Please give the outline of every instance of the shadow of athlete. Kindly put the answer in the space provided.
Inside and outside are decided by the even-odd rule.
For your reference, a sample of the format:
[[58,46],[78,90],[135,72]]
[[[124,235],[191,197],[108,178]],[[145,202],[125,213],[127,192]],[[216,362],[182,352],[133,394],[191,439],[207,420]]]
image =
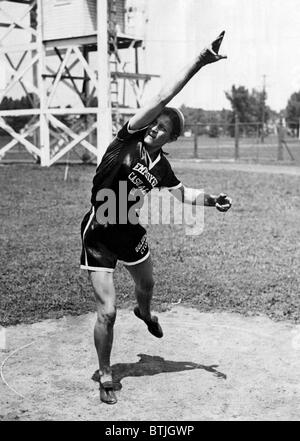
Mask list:
[[[210,365],[208,366],[192,362],[182,361],[176,361],[166,360],[159,356],[153,356],[145,354],[137,354],[140,359],[137,363],[119,363],[112,366],[113,380],[114,390],[120,390],[122,387],[121,380],[127,377],[135,377],[156,375],[161,373],[178,372],[187,370],[202,369],[211,373],[218,378],[226,380],[227,376],[223,373],[215,369],[219,366],[217,365]],[[92,377],[93,381],[99,382],[99,370],[96,370]]]

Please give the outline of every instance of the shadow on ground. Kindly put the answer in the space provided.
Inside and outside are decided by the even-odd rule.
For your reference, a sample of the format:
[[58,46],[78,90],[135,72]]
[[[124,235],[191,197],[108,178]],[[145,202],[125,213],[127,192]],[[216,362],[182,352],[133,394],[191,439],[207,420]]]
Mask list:
[[[119,363],[112,366],[114,389],[119,391],[122,387],[121,380],[127,377],[135,377],[156,375],[162,373],[167,373],[178,372],[188,370],[201,369],[211,373],[217,377],[225,380],[228,377],[223,373],[215,369],[219,366],[217,365],[212,365],[208,366],[191,362],[166,360],[159,356],[154,356],[143,354],[137,354],[140,359],[137,363]],[[99,370],[96,370],[92,377],[93,381],[99,382]]]

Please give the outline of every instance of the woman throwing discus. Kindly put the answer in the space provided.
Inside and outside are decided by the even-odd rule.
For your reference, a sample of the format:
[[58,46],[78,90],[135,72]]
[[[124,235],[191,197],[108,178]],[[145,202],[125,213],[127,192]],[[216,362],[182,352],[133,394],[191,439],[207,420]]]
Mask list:
[[[157,338],[163,337],[163,332],[157,317],[151,314],[151,300],[154,286],[152,266],[146,231],[138,221],[138,215],[132,216],[132,209],[136,201],[136,194],[144,195],[154,188],[166,188],[178,199],[184,203],[212,206],[225,213],[231,206],[231,199],[223,194],[216,196],[204,193],[200,190],[187,187],[177,178],[161,148],[167,143],[174,142],[184,131],[184,117],[180,111],[167,105],[182,89],[197,72],[206,65],[227,58],[218,52],[224,36],[223,31],[212,44],[206,48],[184,69],[157,94],[145,107],[140,109],[122,128],[107,149],[93,179],[91,209],[84,217],[81,227],[82,245],[81,268],[88,270],[95,295],[97,310],[97,318],[94,330],[94,339],[99,362],[100,400],[108,404],[115,404],[117,400],[114,390],[110,358],[113,341],[113,331],[116,314],[116,296],[113,280],[113,273],[118,259],[126,266],[135,283],[135,293],[137,305],[134,309],[134,315],[145,322],[150,333]],[[109,210],[111,201],[115,207]]]

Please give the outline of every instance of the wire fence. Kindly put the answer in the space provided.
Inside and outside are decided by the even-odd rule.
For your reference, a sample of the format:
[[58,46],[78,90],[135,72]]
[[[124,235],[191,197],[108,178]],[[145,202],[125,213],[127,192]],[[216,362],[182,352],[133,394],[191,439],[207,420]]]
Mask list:
[[262,124],[258,122],[241,123],[236,120],[234,124],[226,123],[210,123],[206,124],[202,123],[186,125],[185,133],[173,147],[172,143],[167,150],[172,158],[177,159],[190,158],[208,160],[236,160],[260,162],[287,161],[300,166],[300,151],[299,124],[295,124],[293,128],[289,125],[284,126],[281,122],[270,124],[262,129]]
[[[253,122],[241,123],[237,120],[233,123],[222,122],[216,123],[208,123],[186,124],[184,136],[180,137],[176,142],[164,146],[164,150],[168,152],[170,159],[189,159],[231,161],[248,161],[260,163],[275,162],[287,162],[300,166],[300,152],[299,123],[288,122],[284,124],[280,122],[265,125],[263,130],[261,122]],[[0,160],[2,162],[35,162],[36,158],[18,142]],[[61,158],[60,162],[96,162],[94,155],[87,151],[79,142],[71,152]],[[71,140],[64,134],[58,133],[51,141],[51,150],[53,154]],[[0,134],[0,147],[12,142],[12,138],[7,134]],[[76,121],[76,131],[85,130],[87,122],[82,118]],[[96,146],[98,141],[95,131],[89,137],[89,142]],[[66,125],[75,130],[74,122],[65,121]],[[34,143],[33,135],[29,135],[28,139]]]

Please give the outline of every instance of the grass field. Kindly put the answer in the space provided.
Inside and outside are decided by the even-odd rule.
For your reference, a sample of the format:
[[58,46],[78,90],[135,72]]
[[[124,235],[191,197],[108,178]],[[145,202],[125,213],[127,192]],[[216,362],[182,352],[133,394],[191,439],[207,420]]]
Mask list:
[[[184,236],[184,227],[179,225],[148,226],[149,241],[153,256],[156,285],[154,303],[156,309],[165,309],[174,301],[199,307],[201,311],[218,311],[223,310],[251,314],[265,313],[275,319],[285,319],[300,322],[300,188],[299,177],[223,171],[185,171],[178,169],[177,174],[186,184],[203,188],[208,192],[226,191],[232,196],[234,203],[231,211],[224,215],[211,208],[205,209],[205,230],[201,236]],[[55,166],[49,169],[42,169],[36,165],[1,165],[0,170],[1,200],[0,261],[1,269],[0,316],[1,324],[5,326],[22,322],[32,322],[46,318],[60,317],[66,314],[80,314],[94,309],[94,303],[86,272],[79,270],[79,258],[81,247],[79,231],[82,216],[89,208],[90,187],[94,171],[94,166],[70,166],[68,182],[64,182],[64,166]],[[132,306],[134,302],[133,285],[124,267],[118,265],[115,275],[119,306]]]

